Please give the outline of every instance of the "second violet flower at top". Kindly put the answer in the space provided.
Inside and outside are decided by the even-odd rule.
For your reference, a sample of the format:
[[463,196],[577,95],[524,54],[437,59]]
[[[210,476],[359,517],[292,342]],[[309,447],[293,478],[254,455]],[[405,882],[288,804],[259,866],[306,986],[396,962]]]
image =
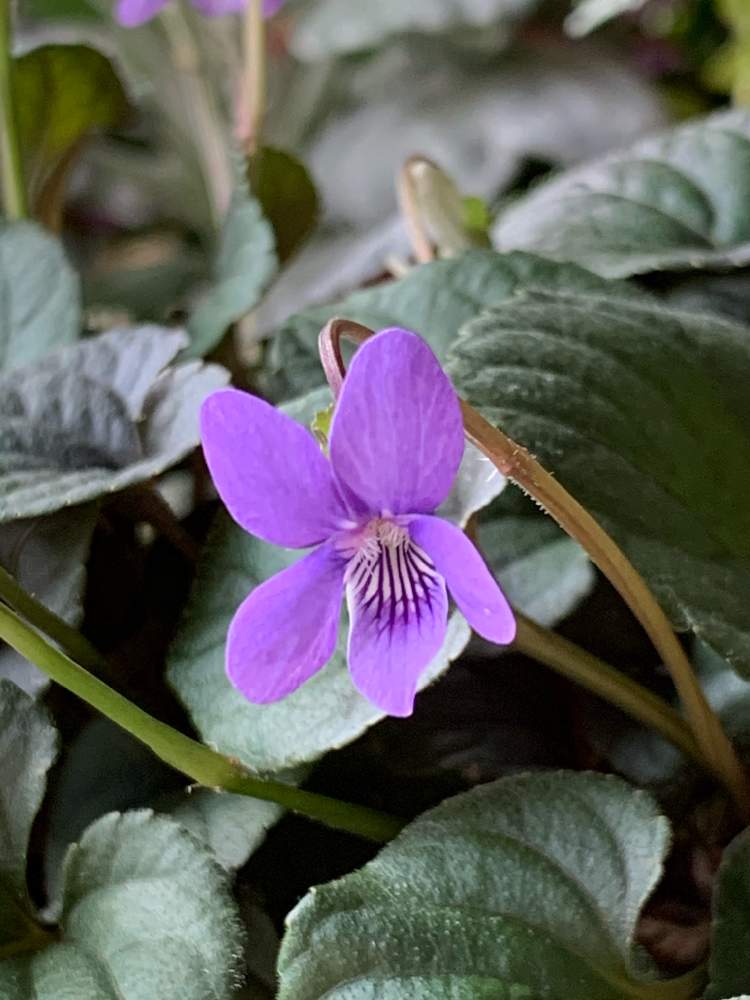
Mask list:
[[355,354],[334,412],[330,437],[330,462],[308,430],[261,399],[235,389],[223,389],[210,395],[202,407],[202,443],[212,478],[231,515],[245,530],[275,544],[293,548],[316,547],[296,563],[254,589],[235,614],[228,633],[226,663],[230,682],[253,703],[273,702],[291,693],[325,665],[334,653],[344,593],[350,617],[348,663],[353,682],[364,696],[389,715],[404,716],[411,714],[419,676],[442,646],[447,625],[448,591],[471,626],[489,641],[507,645],[516,635],[512,610],[473,544],[457,526],[433,514],[452,487],[464,450],[463,424],[457,396],[429,346],[413,332],[389,328],[370,338]]

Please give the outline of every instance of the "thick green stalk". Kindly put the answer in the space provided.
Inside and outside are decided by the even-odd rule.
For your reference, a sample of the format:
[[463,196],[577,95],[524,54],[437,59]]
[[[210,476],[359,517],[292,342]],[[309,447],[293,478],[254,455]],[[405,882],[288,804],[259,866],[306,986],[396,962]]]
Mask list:
[[216,752],[152,717],[65,655],[4,604],[0,603],[0,638],[62,686],[76,695],[145,744],[161,759],[199,784],[276,803],[329,826],[356,834],[378,842],[384,842],[394,837],[403,826],[403,821],[380,812],[303,790],[280,782],[263,779],[251,773],[238,761]]
[[11,72],[11,23],[10,0],[0,0],[0,172],[2,179],[2,201],[6,219],[17,220],[26,217],[27,209],[25,189],[12,93]]

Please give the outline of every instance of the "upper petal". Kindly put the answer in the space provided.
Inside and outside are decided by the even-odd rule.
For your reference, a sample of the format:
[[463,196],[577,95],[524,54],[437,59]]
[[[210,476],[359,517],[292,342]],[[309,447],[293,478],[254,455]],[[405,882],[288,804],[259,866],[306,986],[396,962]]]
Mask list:
[[115,18],[122,25],[126,27],[134,27],[151,19],[164,7],[168,0],[119,0],[115,9]]
[[394,514],[432,512],[447,495],[459,466],[464,447],[463,423],[456,393],[429,346],[417,334],[394,327],[381,332],[364,343],[355,354],[344,381],[343,388],[335,410],[330,437],[330,455],[336,477],[374,513],[389,512]]
[[474,545],[458,527],[437,517],[419,516],[409,522],[409,531],[412,539],[425,550],[444,579],[456,604],[474,630],[486,639],[499,644],[507,644],[513,641],[516,629],[513,611]]
[[204,402],[201,412],[201,438],[207,463],[218,492],[234,519],[246,530],[276,544],[292,547],[304,547],[318,543],[337,529],[345,516],[330,466],[313,436],[307,429],[259,398],[230,387],[213,393]]
[[237,611],[231,623],[227,639],[226,666],[230,681],[251,702],[261,704],[278,700],[291,693],[326,664],[332,655],[336,644],[343,592],[344,563],[329,544],[323,544],[289,568],[275,575],[253,590]]
[[426,555],[406,537],[402,544],[381,545],[351,560],[347,569],[346,593],[350,619],[348,662],[354,684],[361,693],[388,715],[407,716],[411,714],[419,677],[441,648],[445,636],[447,619],[447,599],[444,581]]

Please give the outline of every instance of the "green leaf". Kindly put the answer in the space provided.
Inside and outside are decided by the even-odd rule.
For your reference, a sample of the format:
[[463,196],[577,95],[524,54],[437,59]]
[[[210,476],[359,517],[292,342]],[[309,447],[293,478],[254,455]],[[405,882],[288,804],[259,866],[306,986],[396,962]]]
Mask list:
[[229,1000],[234,995],[243,936],[226,877],[207,849],[175,822],[146,811],[107,815],[91,826],[67,855],[60,941],[39,952],[0,962],[0,994],[6,1000],[59,1000],[73,988],[77,1000]]
[[268,829],[283,815],[283,808],[274,803],[206,788],[198,788],[187,792],[182,801],[172,812],[173,817],[198,839],[209,847],[219,863],[226,869],[231,870],[241,867],[264,840]]
[[[252,589],[299,558],[300,553],[274,547],[244,532],[223,512],[217,517],[199,565],[196,582],[168,660],[168,679],[187,709],[204,740],[239,758],[258,771],[284,771],[315,760],[329,750],[346,745],[385,716],[355,690],[346,665],[346,624],[341,625],[336,652],[329,664],[293,694],[271,705],[253,705],[231,686],[225,674],[224,649],[227,630],[234,613]],[[485,466],[470,451],[460,474],[457,489],[441,512],[464,524],[472,512],[493,498],[504,483],[499,476],[487,476]],[[451,614],[444,646],[420,679],[422,688],[446,670],[450,662],[460,654],[469,640],[469,628],[460,614]],[[296,419],[306,424],[331,401],[326,388],[313,393],[283,408]]]
[[402,326],[420,332],[442,361],[461,327],[488,307],[502,303],[520,287],[537,286],[549,289],[601,289],[607,286],[601,279],[575,266],[554,264],[526,254],[501,255],[491,251],[473,250],[456,259],[439,261],[418,267],[403,279],[356,292],[337,304],[309,309],[289,319],[271,341],[269,364],[277,398],[288,398],[319,386],[323,380],[317,349],[317,340],[321,327],[334,316],[345,317],[377,330],[392,326]]
[[713,904],[712,944],[709,963],[710,984],[705,995],[705,1000],[718,1000],[730,994],[750,990],[750,971],[746,959],[750,942],[750,831],[746,830],[733,840],[724,853],[718,875]]
[[60,242],[31,222],[4,223],[0,228],[0,371],[35,362],[53,348],[75,343],[80,334],[81,312],[79,282],[66,257]]
[[564,534],[550,518],[541,512],[517,490],[510,488],[479,518],[478,541],[480,549],[513,606],[535,621],[547,627],[552,627],[568,615],[593,588],[595,577],[592,565],[583,549]]
[[[71,625],[78,625],[83,612],[82,601],[86,575],[85,566],[97,514],[96,505],[92,504],[60,511],[45,518],[22,520],[0,525],[0,564],[14,576],[25,590]],[[28,693],[35,694],[48,686],[48,677],[9,647],[0,644],[0,677],[8,678]]]
[[454,31],[461,27],[483,28],[498,24],[510,29],[537,6],[537,0],[491,0],[478,4],[469,0],[410,0],[409,4],[398,0],[381,0],[377,3],[360,2],[354,3],[349,0],[319,0],[301,10],[291,41],[292,51],[301,59],[313,61],[344,53],[377,46],[393,35],[411,32],[437,33]]
[[0,522],[51,513],[67,506],[88,501],[154,477],[189,453],[199,443],[198,410],[207,393],[227,383],[224,369],[196,362],[174,367],[167,367],[187,341],[182,333],[149,326],[130,329],[116,329],[45,357],[42,362],[0,376]]
[[45,709],[8,681],[0,678],[0,770],[4,779],[0,783],[0,827],[3,832],[0,842],[0,956],[17,942],[34,938],[36,929],[26,885],[27,847],[33,821],[44,797],[47,771],[57,755],[58,738]]
[[248,167],[248,179],[253,193],[260,203],[264,215],[274,229],[276,250],[281,263],[285,262],[313,231],[318,220],[320,205],[315,185],[306,167],[289,153],[279,149],[265,146],[254,155]]
[[215,275],[213,285],[204,298],[197,306],[188,323],[189,343],[188,354],[195,357],[205,355],[219,344],[229,326],[250,312],[259,302],[263,292],[274,277],[278,267],[273,230],[256,199],[237,193],[234,198],[225,221],[215,266]]
[[652,271],[737,266],[750,262],[750,112],[737,110],[715,114],[636,142],[629,148],[568,171],[536,187],[502,213],[493,231],[494,243],[499,250],[527,250],[556,260],[575,262],[605,276],[620,277]]
[[459,390],[493,422],[530,449],[573,495],[612,533],[647,580],[678,630],[692,629],[746,676],[750,673],[750,608],[744,597],[750,590],[750,509],[744,499],[750,492],[750,330],[717,318],[672,311],[613,295],[538,293],[524,295],[466,326],[447,367]]
[[71,155],[82,139],[94,129],[110,127],[120,122],[127,112],[128,104],[123,88],[108,59],[95,49],[81,45],[49,45],[34,49],[13,62],[13,92],[26,180],[34,202],[38,203],[45,195],[45,188],[59,170],[69,168]]
[[634,955],[633,935],[639,912],[659,878],[669,839],[668,824],[649,797],[614,777],[569,772],[512,776],[457,796],[418,818],[390,845],[361,870],[325,886],[314,888],[289,915],[279,961],[280,1000],[317,1000],[321,998],[409,998],[437,1000],[543,997],[554,1000],[588,996],[603,1000],[653,996],[663,998],[695,995],[673,983],[658,985],[644,955]]

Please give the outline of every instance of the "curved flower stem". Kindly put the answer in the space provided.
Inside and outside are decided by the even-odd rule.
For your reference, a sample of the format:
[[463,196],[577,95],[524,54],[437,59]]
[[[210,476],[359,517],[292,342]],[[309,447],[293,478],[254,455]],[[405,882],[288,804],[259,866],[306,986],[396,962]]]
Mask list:
[[661,698],[626,675],[558,634],[541,626],[514,609],[518,631],[513,648],[549,667],[619,708],[633,718],[658,732],[685,754],[705,767],[705,760],[685,720]]
[[0,0],[0,172],[2,180],[2,202],[6,217],[10,220],[17,220],[27,217],[27,204],[11,85],[11,23],[10,0]]
[[247,157],[252,156],[259,148],[263,122],[265,115],[267,91],[266,84],[266,34],[262,0],[249,0],[243,18],[243,55],[237,115],[237,136]]
[[344,830],[378,842],[384,842],[394,837],[404,825],[403,821],[383,813],[307,791],[280,782],[263,779],[251,773],[237,760],[223,755],[192,739],[149,715],[64,654],[8,607],[0,602],[0,638],[62,686],[76,695],[145,744],[162,760],[201,785],[276,803],[334,828]]
[[[616,543],[581,504],[524,448],[488,422],[472,407],[462,399],[461,405],[466,437],[485,454],[501,472],[532,497],[569,535],[580,543],[594,562],[615,587],[643,626],[670,673],[704,763],[728,789],[743,820],[750,818],[750,783],[732,745],[704,695],[687,657],[667,618],[644,580]],[[322,363],[334,395],[338,395],[345,371],[340,348],[341,336],[361,344],[373,332],[362,325],[335,318],[321,330],[319,343]]]

